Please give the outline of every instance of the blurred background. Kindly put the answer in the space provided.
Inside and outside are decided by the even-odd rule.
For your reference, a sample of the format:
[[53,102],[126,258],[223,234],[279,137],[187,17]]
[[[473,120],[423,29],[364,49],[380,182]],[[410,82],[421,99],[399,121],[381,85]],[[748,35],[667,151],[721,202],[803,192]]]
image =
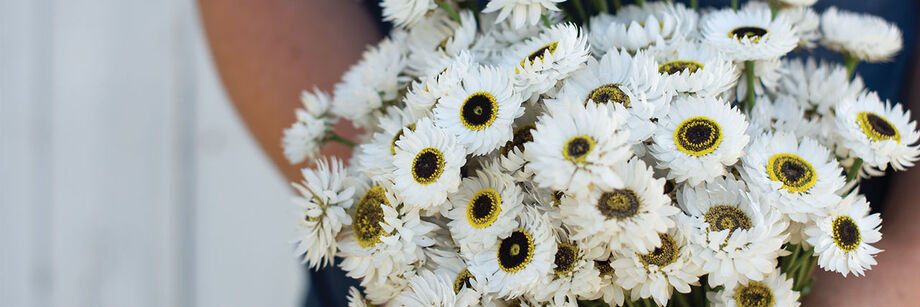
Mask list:
[[304,273],[292,251],[295,206],[289,201],[291,191],[250,137],[226,97],[215,72],[201,27],[196,2],[192,0],[0,0],[0,306],[295,306],[301,301]]

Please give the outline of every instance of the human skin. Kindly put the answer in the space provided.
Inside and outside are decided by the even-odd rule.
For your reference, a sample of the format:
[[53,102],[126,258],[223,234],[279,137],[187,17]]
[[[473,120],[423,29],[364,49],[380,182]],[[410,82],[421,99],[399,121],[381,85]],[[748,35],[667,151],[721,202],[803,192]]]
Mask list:
[[[294,123],[294,109],[301,107],[299,96],[301,91],[315,86],[328,91],[350,65],[356,62],[367,45],[382,37],[376,24],[358,1],[346,0],[199,0],[205,28],[221,78],[235,106],[259,144],[289,181],[301,181],[300,169],[306,165],[292,165],[285,160],[280,143],[283,129]],[[920,238],[920,211],[914,207],[920,197],[920,167],[895,175],[883,218],[883,238],[876,246],[885,250],[876,258],[879,264],[867,272],[865,277],[843,277],[839,274],[816,269],[815,276],[819,280],[805,302],[804,306],[911,306],[920,300]],[[324,155],[350,155],[349,148],[334,143],[323,150]],[[914,110],[920,110],[920,86],[914,86],[907,100]],[[335,128],[338,134],[347,136],[356,134],[344,121]],[[914,71],[920,71],[920,65],[915,65]]]
[[[382,35],[377,24],[360,1],[352,0],[199,0],[201,15],[216,66],[225,87],[238,112],[261,147],[289,181],[301,181],[300,171],[306,164],[291,165],[284,157],[281,142],[283,131],[295,121],[294,110],[303,107],[299,96],[304,89],[311,90],[315,86],[328,92],[348,67],[357,62],[367,45],[377,42]],[[338,143],[332,143],[323,149],[323,155],[350,156],[350,149]],[[347,136],[357,134],[350,124],[343,120],[334,128],[338,134]]]

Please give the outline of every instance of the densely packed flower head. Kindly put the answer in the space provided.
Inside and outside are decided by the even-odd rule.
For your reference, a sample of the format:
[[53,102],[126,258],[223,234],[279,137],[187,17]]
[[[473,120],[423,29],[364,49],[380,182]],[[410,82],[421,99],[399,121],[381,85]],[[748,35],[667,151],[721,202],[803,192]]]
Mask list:
[[[573,306],[580,304],[688,306],[706,300],[717,306],[796,306],[812,284],[812,267],[861,276],[875,264],[882,219],[858,191],[861,180],[912,167],[920,155],[917,126],[900,104],[882,99],[853,74],[857,63],[890,60],[901,48],[901,31],[881,18],[831,8],[820,14],[810,7],[816,0],[749,1],[737,7],[701,9],[670,1],[612,5],[606,1],[496,0],[481,5],[473,0],[383,0],[384,19],[397,27],[344,74],[331,96],[317,89],[303,94],[304,108],[297,110],[297,122],[284,132],[283,147],[292,163],[315,159],[327,141],[356,146],[351,161],[318,158],[294,186],[299,193],[298,254],[311,268],[325,267],[340,258],[339,266],[362,285],[349,291],[350,305],[385,304],[400,306],[540,305]],[[844,64],[799,57],[801,50],[820,46],[841,53]],[[342,137],[331,128],[341,118],[365,130],[363,135]]]

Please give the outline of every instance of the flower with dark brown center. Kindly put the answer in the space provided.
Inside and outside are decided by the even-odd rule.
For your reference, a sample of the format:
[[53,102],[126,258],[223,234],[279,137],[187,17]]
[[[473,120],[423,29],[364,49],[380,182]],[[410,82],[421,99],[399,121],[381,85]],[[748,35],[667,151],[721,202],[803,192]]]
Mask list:
[[783,187],[790,193],[797,192],[805,192],[815,185],[817,179],[816,170],[809,162],[794,154],[788,153],[782,153],[771,156],[768,161],[766,167],[767,173],[771,180],[783,183]]
[[667,75],[679,74],[684,71],[689,71],[689,74],[693,74],[704,67],[703,64],[690,60],[675,60],[659,65],[658,70],[660,74],[669,74]]
[[574,163],[579,164],[584,162],[587,155],[592,151],[595,144],[593,139],[585,135],[580,135],[572,137],[566,141],[562,149],[563,155],[566,159]]
[[602,193],[596,205],[597,210],[607,219],[624,219],[634,216],[638,211],[640,205],[638,196],[632,189],[616,189],[612,191]]
[[694,117],[686,120],[681,123],[674,132],[674,136],[675,144],[680,151],[693,156],[702,156],[713,152],[719,145],[723,138],[721,128],[717,122],[705,117]]
[[753,26],[745,26],[736,28],[729,32],[728,36],[740,40],[747,38],[751,39],[752,42],[757,42],[768,33],[768,30],[759,27]]
[[555,266],[553,270],[557,276],[565,275],[573,270],[578,259],[578,250],[577,246],[571,243],[559,243],[557,246],[557,250],[555,255],[554,262]]
[[423,185],[427,185],[436,181],[444,171],[445,163],[444,157],[442,153],[439,149],[432,147],[428,147],[421,150],[415,157],[412,164],[412,174],[415,181],[416,182]]
[[[395,155],[396,142],[402,137],[404,133],[404,129],[400,129],[394,136],[391,141],[390,148],[391,155]],[[406,126],[410,131],[414,131],[415,129],[415,124],[413,123]]]
[[384,216],[382,206],[390,206],[385,194],[385,190],[380,185],[367,190],[356,204],[353,218],[352,229],[357,240],[360,246],[367,248],[375,245],[380,242],[380,238],[385,232],[380,224],[383,220]]
[[620,88],[621,84],[605,84],[591,91],[586,98],[585,103],[592,101],[597,104],[608,103],[617,103],[621,104],[625,107],[629,107],[630,103],[630,97]]
[[752,226],[750,217],[743,211],[737,207],[726,205],[717,205],[709,208],[709,209],[704,215],[704,219],[709,226],[709,231],[721,231],[729,228],[731,234],[735,229],[750,229]]
[[845,252],[849,252],[855,250],[859,245],[861,241],[861,237],[858,225],[855,222],[850,216],[839,216],[834,219],[832,224],[833,238],[836,245]]
[[530,54],[524,59],[521,61],[520,65],[524,67],[526,63],[532,64],[538,59],[542,61],[544,57],[546,52],[549,52],[549,54],[553,54],[556,50],[558,46],[559,42],[553,42],[548,44],[541,47]]
[[464,288],[471,288],[472,286],[471,280],[475,280],[475,277],[469,272],[468,268],[464,268],[463,270],[458,273],[453,282],[453,289],[455,294],[457,294]]
[[638,255],[640,260],[647,269],[649,265],[656,265],[659,269],[673,263],[677,260],[679,249],[674,239],[670,235],[662,233],[659,236],[661,244],[648,254]]
[[524,152],[524,144],[533,141],[533,137],[532,133],[536,128],[535,123],[528,123],[522,125],[514,130],[512,140],[508,141],[500,150],[502,155],[506,155],[510,152],[516,147],[520,152]]
[[497,253],[498,264],[501,270],[508,273],[518,272],[527,266],[532,260],[534,249],[534,242],[531,235],[526,231],[522,229],[518,229],[509,236],[501,240]]
[[770,307],[774,305],[774,298],[772,290],[763,283],[755,281],[752,281],[747,284],[736,288],[733,297],[739,307]]
[[899,143],[901,138],[899,131],[886,119],[874,113],[868,112],[860,112],[857,116],[857,121],[864,134],[870,139],[875,141],[894,140]]
[[490,226],[497,218],[501,210],[501,196],[496,190],[489,188],[479,190],[470,200],[467,205],[466,214],[468,223],[475,228],[479,229]]
[[468,129],[476,131],[485,129],[493,123],[497,117],[498,105],[496,98],[491,94],[487,92],[477,92],[472,94],[462,103],[459,114],[462,124]]

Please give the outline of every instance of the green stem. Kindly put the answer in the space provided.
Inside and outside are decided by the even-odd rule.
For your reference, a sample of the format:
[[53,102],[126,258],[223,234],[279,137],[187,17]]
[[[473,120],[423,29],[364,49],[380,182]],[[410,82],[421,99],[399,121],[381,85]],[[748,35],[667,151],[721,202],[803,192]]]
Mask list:
[[755,65],[753,61],[745,61],[745,67],[747,79],[747,93],[744,105],[747,111],[750,113],[754,106],[755,102],[754,95],[755,97],[754,83],[755,85],[755,72],[754,74]]
[[847,171],[846,181],[847,183],[851,182],[857,178],[859,171],[861,168],[863,164],[863,160],[860,158],[856,158],[856,159],[849,169]]
[[637,6],[641,8],[645,7],[644,6],[645,1],[643,0],[637,0],[635,1]]
[[355,143],[342,137],[338,135],[333,132],[330,136],[326,137],[328,141],[334,141],[345,145],[351,147],[355,147],[356,145]]
[[435,0],[436,4],[440,7],[455,21],[459,24],[462,24],[461,19],[459,15],[455,9],[445,0]]
[[634,306],[631,300],[627,297],[625,301],[625,305],[628,307],[634,307]]
[[690,6],[693,10],[697,10],[699,6],[699,0],[689,0]]
[[847,72],[847,79],[850,80],[854,74],[855,72],[856,67],[859,63],[859,59],[845,54],[844,56],[844,60]]
[[592,0],[592,3],[595,8],[597,12],[607,12],[608,8],[606,0]]
[[783,273],[789,274],[789,269],[791,268],[791,264],[795,262],[798,256],[801,247],[799,244],[795,244],[795,249],[790,252],[793,252],[789,255],[785,256],[781,258],[781,264],[780,268]]
[[546,14],[541,15],[541,17],[544,24],[547,28],[551,27],[551,23]]
[[797,268],[797,272],[795,276],[794,283],[794,290],[799,291],[809,281],[805,279],[810,277],[811,273],[814,269],[813,258],[813,254],[814,250],[813,249],[806,251],[805,256],[799,260],[802,264]]
[[675,291],[674,300],[677,306],[684,307],[691,307],[691,306],[686,295],[688,294],[680,293]]
[[581,2],[583,0],[574,0],[570,1],[572,2],[576,9],[578,16],[582,23],[587,23],[588,21],[586,12]]
[[731,8],[735,11],[739,10],[738,9],[738,0],[731,0]]
[[619,11],[621,7],[621,1],[619,0],[614,0],[612,1],[613,5],[612,4],[613,8],[615,11]]

